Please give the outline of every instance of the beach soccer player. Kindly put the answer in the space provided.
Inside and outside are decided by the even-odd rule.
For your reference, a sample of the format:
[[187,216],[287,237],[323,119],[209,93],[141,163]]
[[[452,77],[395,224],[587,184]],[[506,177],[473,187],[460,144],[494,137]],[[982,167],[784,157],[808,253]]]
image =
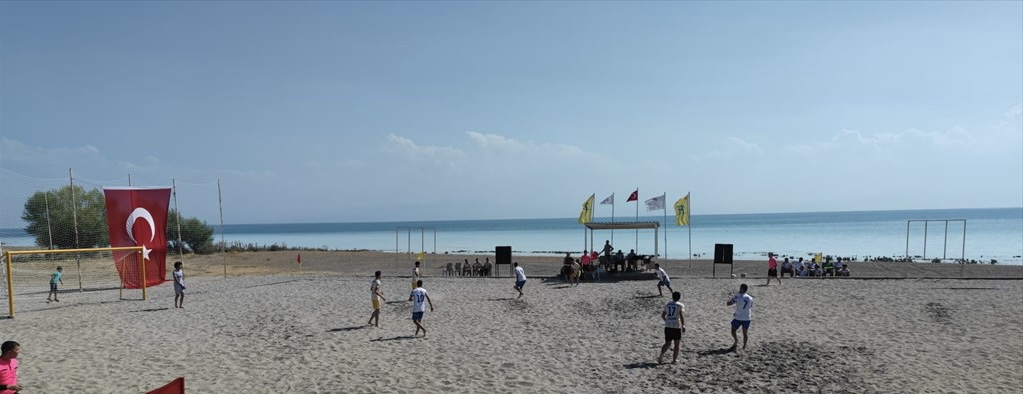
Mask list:
[[412,272],[411,288],[413,289],[417,288],[417,282],[419,282],[421,278],[420,269],[420,262],[416,260],[414,268]]
[[518,297],[521,298],[523,294],[523,288],[526,283],[527,278],[523,268],[519,266],[518,262],[513,262],[514,269],[516,276],[516,281],[514,287],[515,290],[518,291],[519,295]]
[[738,341],[737,336],[737,331],[741,326],[743,337],[743,350],[745,351],[748,340],[748,331],[751,321],[751,310],[753,306],[753,298],[747,294],[748,286],[745,284],[740,284],[739,293],[731,296],[726,305],[729,306],[735,305],[735,310],[731,324],[731,334],[733,338],[733,344],[730,350],[736,350]]
[[182,268],[182,263],[179,261],[174,263],[174,268],[173,275],[175,295],[175,308],[183,308],[183,302],[185,295],[184,274]]
[[415,335],[418,335],[420,329],[423,333],[424,338],[427,331],[422,324],[422,320],[425,313],[425,305],[429,303],[430,311],[433,312],[434,308],[426,290],[422,287],[423,283],[422,280],[418,280],[416,285],[418,286],[410,293],[409,301],[413,301],[412,314],[412,319],[417,328]]
[[658,359],[658,364],[663,363],[663,357],[673,342],[674,345],[672,365],[676,363],[679,355],[681,335],[685,332],[684,305],[680,301],[681,296],[680,292],[672,292],[672,300],[666,304],[662,312],[661,316],[665,323],[664,334],[665,342],[661,349]]
[[670,293],[675,293],[671,286],[670,278],[664,269],[659,266],[659,263],[655,263],[654,267],[657,271],[659,281],[657,285],[658,291],[660,296],[663,296],[662,286],[666,287]]
[[370,291],[371,289],[371,300],[373,311],[367,325],[373,325],[379,328],[379,316],[381,305],[385,300],[383,292],[381,288],[381,271],[375,271],[375,277],[371,282]]
[[63,285],[62,278],[62,267],[58,266],[55,272],[52,273],[51,278],[49,283],[50,287],[47,302],[51,301],[51,295],[53,300],[59,302],[58,295],[58,283]]
[[0,394],[14,394],[25,388],[17,383],[17,371],[19,362],[17,358],[20,352],[20,344],[13,341],[4,341],[0,347]]
[[768,274],[767,285],[769,285],[772,277],[776,279],[780,286],[781,282],[780,277],[778,273],[778,264],[774,254],[771,252],[768,253],[769,259],[769,267]]

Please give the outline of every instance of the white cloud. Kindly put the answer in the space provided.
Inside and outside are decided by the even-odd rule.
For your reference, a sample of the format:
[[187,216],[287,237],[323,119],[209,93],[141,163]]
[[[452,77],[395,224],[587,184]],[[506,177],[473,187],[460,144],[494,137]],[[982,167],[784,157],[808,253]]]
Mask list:
[[1019,103],[1004,113],[1005,118],[1011,119],[1023,117],[1023,103]]
[[746,156],[750,153],[762,154],[764,151],[758,144],[747,141],[741,138],[730,136],[726,138],[728,144],[723,144],[721,149],[710,149],[698,154],[691,155],[691,160],[699,162],[713,161],[738,156]]
[[728,140],[744,149],[746,152],[759,153],[763,153],[763,149],[757,144],[749,142],[743,139],[736,137],[728,137]]
[[389,134],[386,139],[387,143],[384,148],[385,151],[397,153],[410,160],[419,160],[426,159],[444,163],[452,166],[464,156],[463,152],[456,148],[425,145],[418,145],[411,139],[392,134]]

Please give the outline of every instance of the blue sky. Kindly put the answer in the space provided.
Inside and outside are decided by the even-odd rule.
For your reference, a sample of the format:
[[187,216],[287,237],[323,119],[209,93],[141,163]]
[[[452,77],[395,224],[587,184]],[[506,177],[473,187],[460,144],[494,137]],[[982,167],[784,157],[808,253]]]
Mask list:
[[[216,182],[221,181],[226,223],[313,222],[574,217],[591,192],[599,200],[615,192],[617,216],[636,211],[624,198],[638,187],[641,201],[666,192],[669,203],[691,191],[694,214],[955,208],[1023,206],[1023,2],[29,2],[0,2],[0,227],[16,226],[23,202],[32,191],[59,187],[73,168],[77,183],[89,186],[135,186],[178,185],[182,213],[218,222]],[[597,207],[597,216],[611,215],[607,205]]]

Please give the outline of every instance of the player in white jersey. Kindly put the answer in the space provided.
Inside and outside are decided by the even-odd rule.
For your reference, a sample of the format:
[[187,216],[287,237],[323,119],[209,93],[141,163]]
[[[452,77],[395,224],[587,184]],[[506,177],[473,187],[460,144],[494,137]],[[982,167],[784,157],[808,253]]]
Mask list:
[[661,316],[665,323],[664,334],[665,338],[665,342],[658,357],[658,363],[663,363],[663,358],[673,341],[674,342],[673,359],[672,364],[676,363],[679,355],[681,335],[685,332],[684,305],[680,302],[681,292],[672,292],[672,301],[666,304],[662,312]]
[[423,283],[421,279],[416,282],[417,287],[410,293],[409,301],[413,301],[412,313],[412,319],[417,328],[415,335],[417,335],[421,329],[425,338],[427,331],[421,322],[425,313],[426,304],[429,304],[430,311],[433,312],[434,308],[426,290],[422,287]]
[[523,294],[523,288],[526,282],[527,278],[522,267],[516,262],[513,263],[516,276],[516,281],[514,287],[515,290],[518,291],[519,295],[518,297],[521,298]]
[[381,271],[376,271],[374,280],[371,283],[371,300],[373,311],[370,319],[367,325],[373,325],[379,328],[379,316],[381,305],[385,300],[381,286]]
[[657,271],[659,281],[657,285],[658,291],[660,296],[663,296],[662,286],[666,287],[672,295],[674,291],[671,286],[670,278],[664,269],[661,268],[658,263],[655,263],[654,267]]
[[731,333],[733,340],[732,350],[736,350],[738,341],[737,336],[737,329],[742,326],[743,340],[743,350],[745,351],[747,345],[748,337],[747,332],[751,322],[751,310],[753,306],[753,298],[746,293],[749,287],[745,284],[741,284],[738,294],[731,296],[727,303],[728,306],[735,305],[735,310],[731,326]]

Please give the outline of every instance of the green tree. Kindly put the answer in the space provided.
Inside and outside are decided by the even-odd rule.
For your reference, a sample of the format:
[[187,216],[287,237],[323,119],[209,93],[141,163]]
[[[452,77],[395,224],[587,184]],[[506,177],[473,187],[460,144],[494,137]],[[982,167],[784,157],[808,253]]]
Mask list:
[[181,242],[179,245],[178,236],[178,229],[177,225],[179,216],[178,210],[170,209],[168,213],[167,228],[167,236],[169,251],[172,252],[177,251],[180,245],[182,250],[198,254],[209,254],[216,251],[213,241],[214,229],[195,217],[181,219]]
[[[36,245],[45,248],[50,248],[52,235],[52,246],[56,248],[89,248],[109,246],[109,235],[106,220],[104,194],[97,188],[87,192],[81,186],[69,186],[54,190],[36,192],[26,201],[22,217],[28,224],[26,231],[35,238]],[[77,216],[78,229],[76,243],[75,216]]]

